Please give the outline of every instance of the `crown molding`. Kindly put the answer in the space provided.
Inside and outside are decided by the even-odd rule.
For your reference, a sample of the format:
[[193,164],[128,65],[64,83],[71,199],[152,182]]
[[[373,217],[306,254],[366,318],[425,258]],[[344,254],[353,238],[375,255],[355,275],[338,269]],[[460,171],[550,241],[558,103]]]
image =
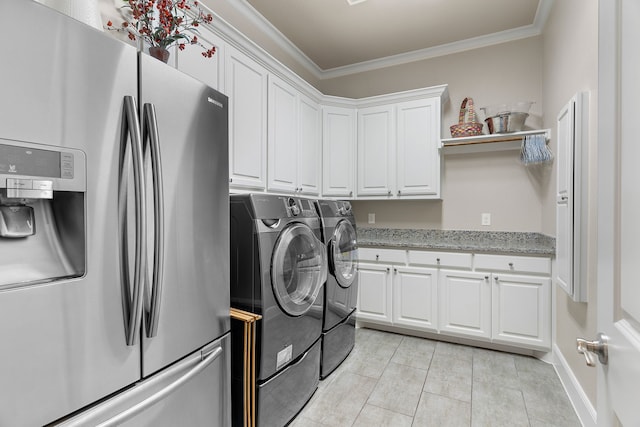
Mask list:
[[237,0],[228,2],[248,20],[266,34],[270,39],[302,65],[306,70],[319,80],[323,80],[350,75],[433,58],[522,39],[541,35],[543,31],[555,0],[540,0],[536,13],[533,24],[482,36],[467,39],[423,49],[335,68],[323,70],[318,66],[252,6],[245,0]]

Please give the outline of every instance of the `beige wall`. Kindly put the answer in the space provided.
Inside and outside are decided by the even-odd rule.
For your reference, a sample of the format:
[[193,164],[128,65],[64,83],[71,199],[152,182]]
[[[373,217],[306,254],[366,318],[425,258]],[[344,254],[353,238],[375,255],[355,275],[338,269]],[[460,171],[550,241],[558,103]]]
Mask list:
[[[596,370],[585,366],[584,357],[575,351],[575,337],[595,337],[597,332],[596,317],[596,239],[596,220],[597,202],[596,195],[597,177],[596,173],[597,127],[597,116],[598,4],[597,0],[564,0],[555,2],[543,34],[544,69],[543,67],[543,97],[545,104],[543,119],[544,126],[552,129],[554,137],[556,132],[555,125],[557,114],[577,91],[590,91],[589,138],[585,148],[590,151],[589,172],[589,182],[582,184],[589,186],[589,237],[587,241],[589,256],[588,287],[589,303],[575,303],[560,289],[556,288],[556,343],[595,408],[596,405]],[[555,170],[552,184],[544,190],[543,198],[542,230],[550,235],[555,235]],[[555,136],[551,142],[555,150]]]
[[[547,168],[528,169],[519,164],[519,151],[512,150],[483,153],[445,155],[443,159],[442,201],[408,201],[354,202],[354,209],[359,225],[366,225],[367,213],[376,213],[376,227],[456,229],[513,231],[542,231],[541,188],[547,187],[550,174]],[[444,107],[442,137],[450,137],[449,126],[457,122],[460,105],[465,96],[472,96],[477,107],[521,100],[536,101],[526,123],[528,128],[539,129],[542,125],[542,37],[534,37],[489,47],[403,65],[322,81],[320,86],[323,93],[356,98],[448,83],[451,101]],[[481,226],[481,213],[491,213],[492,226]],[[485,117],[479,112],[481,122]]]

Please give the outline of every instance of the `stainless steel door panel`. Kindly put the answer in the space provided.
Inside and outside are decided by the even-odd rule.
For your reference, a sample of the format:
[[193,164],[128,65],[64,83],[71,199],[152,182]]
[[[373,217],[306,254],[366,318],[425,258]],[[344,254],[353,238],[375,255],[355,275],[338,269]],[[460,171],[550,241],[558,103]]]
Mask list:
[[[143,346],[143,376],[149,375],[166,365],[220,336],[230,329],[229,310],[229,217],[228,183],[227,98],[186,75],[147,55],[141,55],[141,104],[151,103],[155,106],[162,162],[164,194],[164,281],[156,337],[145,340]],[[149,249],[149,262],[153,256]]]
[[220,339],[196,351],[170,367],[145,380],[138,383],[133,387],[93,407],[62,423],[59,427],[110,426],[152,427],[201,426],[226,427],[230,425],[230,335],[228,334]]
[[[20,35],[20,43],[5,43],[0,46],[0,55],[7,60],[0,71],[0,138],[79,149],[85,152],[87,164],[86,220],[87,274],[82,278],[0,293],[0,376],[2,383],[0,390],[0,425],[43,425],[132,383],[139,378],[139,347],[125,346],[117,243],[116,239],[117,219],[118,147],[123,96],[136,94],[136,50],[78,22],[33,2],[21,0],[3,0],[0,4],[0,24],[5,31]],[[33,31],[23,31],[24,22],[29,22]],[[4,241],[0,251],[9,250]]]

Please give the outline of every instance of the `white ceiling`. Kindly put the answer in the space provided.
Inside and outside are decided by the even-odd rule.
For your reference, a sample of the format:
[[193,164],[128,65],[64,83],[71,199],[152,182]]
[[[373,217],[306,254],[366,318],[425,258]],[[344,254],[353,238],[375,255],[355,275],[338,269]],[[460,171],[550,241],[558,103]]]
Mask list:
[[319,78],[326,78],[439,56],[541,34],[553,0],[368,0],[352,5],[346,0],[234,0],[235,7],[265,29],[282,47],[300,57],[304,65]]

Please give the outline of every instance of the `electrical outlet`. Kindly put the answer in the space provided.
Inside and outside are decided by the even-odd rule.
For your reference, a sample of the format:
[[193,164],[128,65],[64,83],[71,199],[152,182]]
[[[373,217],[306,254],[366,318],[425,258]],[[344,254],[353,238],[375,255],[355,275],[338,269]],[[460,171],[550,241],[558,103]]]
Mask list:
[[481,216],[481,225],[486,226],[490,226],[491,224],[491,214],[489,213],[482,213]]
[[375,224],[375,213],[369,213],[368,216],[368,223],[371,224]]

